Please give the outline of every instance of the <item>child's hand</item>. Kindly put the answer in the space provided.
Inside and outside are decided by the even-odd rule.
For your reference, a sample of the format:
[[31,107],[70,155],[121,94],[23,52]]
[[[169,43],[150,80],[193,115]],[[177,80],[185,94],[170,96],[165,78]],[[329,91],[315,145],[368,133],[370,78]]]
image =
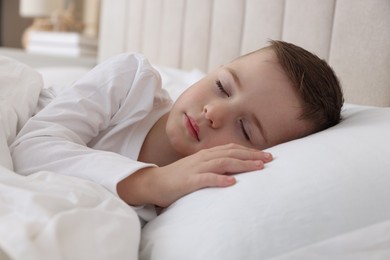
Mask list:
[[224,187],[233,185],[236,181],[234,177],[229,174],[262,169],[265,163],[272,160],[272,156],[268,153],[260,151],[234,144],[230,144],[203,150],[163,167],[151,167],[142,169],[131,175],[118,184],[118,193],[120,197],[128,203],[132,205],[153,204],[162,207],[167,207],[178,199],[187,194],[205,187]]

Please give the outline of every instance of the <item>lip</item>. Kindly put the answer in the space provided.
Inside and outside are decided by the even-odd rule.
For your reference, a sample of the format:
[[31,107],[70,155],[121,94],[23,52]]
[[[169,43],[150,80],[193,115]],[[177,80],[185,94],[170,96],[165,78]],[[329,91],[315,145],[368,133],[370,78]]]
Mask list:
[[192,118],[186,114],[185,115],[185,126],[190,135],[198,141],[200,141],[199,136],[199,127],[196,122],[195,119]]

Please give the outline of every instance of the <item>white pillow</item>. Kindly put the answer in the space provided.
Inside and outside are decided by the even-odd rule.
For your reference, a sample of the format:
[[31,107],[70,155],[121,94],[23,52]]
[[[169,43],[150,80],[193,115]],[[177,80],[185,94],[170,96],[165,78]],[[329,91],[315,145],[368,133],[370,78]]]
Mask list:
[[188,71],[167,67],[162,66],[154,65],[154,67],[160,74],[163,88],[168,91],[171,98],[175,101],[186,89],[206,75],[205,73],[201,71],[196,69]]
[[43,77],[43,81],[45,89],[46,88],[54,86],[61,87],[69,85],[80,78],[90,70],[92,69],[88,67],[81,67],[77,66],[73,67],[69,66],[60,66],[58,67],[47,67],[37,68],[37,70]]
[[[190,259],[267,259],[283,255],[300,248],[352,232],[390,219],[390,108],[377,108],[348,105],[343,112],[344,120],[336,126],[308,137],[276,146],[270,149],[275,159],[263,170],[237,175],[238,183],[233,187],[221,189],[204,189],[184,197],[172,205],[159,216],[144,227],[140,247],[140,259],[156,259],[161,260]],[[327,253],[336,252],[348,259],[351,250],[360,250],[359,247],[338,248],[337,243],[333,243],[334,247],[329,247]],[[380,238],[369,242],[374,246],[364,249],[366,257],[372,249],[383,247]],[[320,255],[309,259],[318,259]]]
[[12,170],[12,162],[9,153],[8,145],[12,142],[18,132],[33,112],[37,103],[39,94],[43,84],[41,75],[36,71],[28,66],[17,61],[0,55],[0,164]]

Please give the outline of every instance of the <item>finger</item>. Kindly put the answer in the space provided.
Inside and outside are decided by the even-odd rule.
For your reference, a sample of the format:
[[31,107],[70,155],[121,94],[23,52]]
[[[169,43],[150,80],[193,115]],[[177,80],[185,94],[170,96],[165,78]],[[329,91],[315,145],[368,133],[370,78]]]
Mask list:
[[236,149],[242,149],[250,151],[258,151],[258,149],[256,149],[249,147],[241,145],[234,143],[230,143],[228,144],[220,145],[209,148],[208,150],[213,151],[223,150]]
[[232,158],[219,158],[205,162],[199,166],[202,172],[211,172],[220,174],[235,173],[239,173],[247,171],[252,171],[262,169],[264,168],[264,162],[260,160],[243,160]]
[[270,153],[252,149],[244,149],[235,147],[235,148],[226,149],[222,149],[210,151],[205,151],[198,156],[203,156],[202,160],[205,161],[211,160],[219,158],[234,158],[242,160],[261,160],[264,162],[268,162],[272,160],[272,156]]
[[245,150],[254,152],[258,152],[271,155],[270,153],[262,151],[261,150],[250,147],[245,146],[233,143],[228,144],[214,147],[217,149],[219,148],[220,149],[230,150],[235,149]]
[[233,185],[236,183],[236,179],[232,176],[228,176],[215,174],[211,173],[202,173],[204,174],[199,174],[195,180],[196,189],[199,189],[207,187],[225,187]]
[[263,162],[269,162],[273,160],[273,157],[271,153],[262,151],[263,158],[262,159]]

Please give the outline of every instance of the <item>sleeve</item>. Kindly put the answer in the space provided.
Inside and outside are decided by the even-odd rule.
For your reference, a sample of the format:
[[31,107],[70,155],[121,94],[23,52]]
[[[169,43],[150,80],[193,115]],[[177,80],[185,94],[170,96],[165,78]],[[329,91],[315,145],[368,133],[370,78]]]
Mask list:
[[[46,170],[87,179],[102,185],[113,193],[117,195],[117,183],[139,169],[146,167],[155,166],[133,160],[113,152],[90,149],[87,144],[102,131],[109,129],[113,124],[117,124],[131,115],[131,111],[125,112],[121,110],[123,103],[139,99],[139,95],[148,96],[153,99],[153,89],[145,92],[133,90],[136,88],[144,88],[145,83],[149,86],[159,85],[159,77],[142,55],[130,54],[122,54],[97,66],[69,88],[63,91],[35,116],[27,122],[17,137],[11,148],[15,171],[21,174],[26,175],[42,170]],[[149,102],[152,107],[153,101]]]

